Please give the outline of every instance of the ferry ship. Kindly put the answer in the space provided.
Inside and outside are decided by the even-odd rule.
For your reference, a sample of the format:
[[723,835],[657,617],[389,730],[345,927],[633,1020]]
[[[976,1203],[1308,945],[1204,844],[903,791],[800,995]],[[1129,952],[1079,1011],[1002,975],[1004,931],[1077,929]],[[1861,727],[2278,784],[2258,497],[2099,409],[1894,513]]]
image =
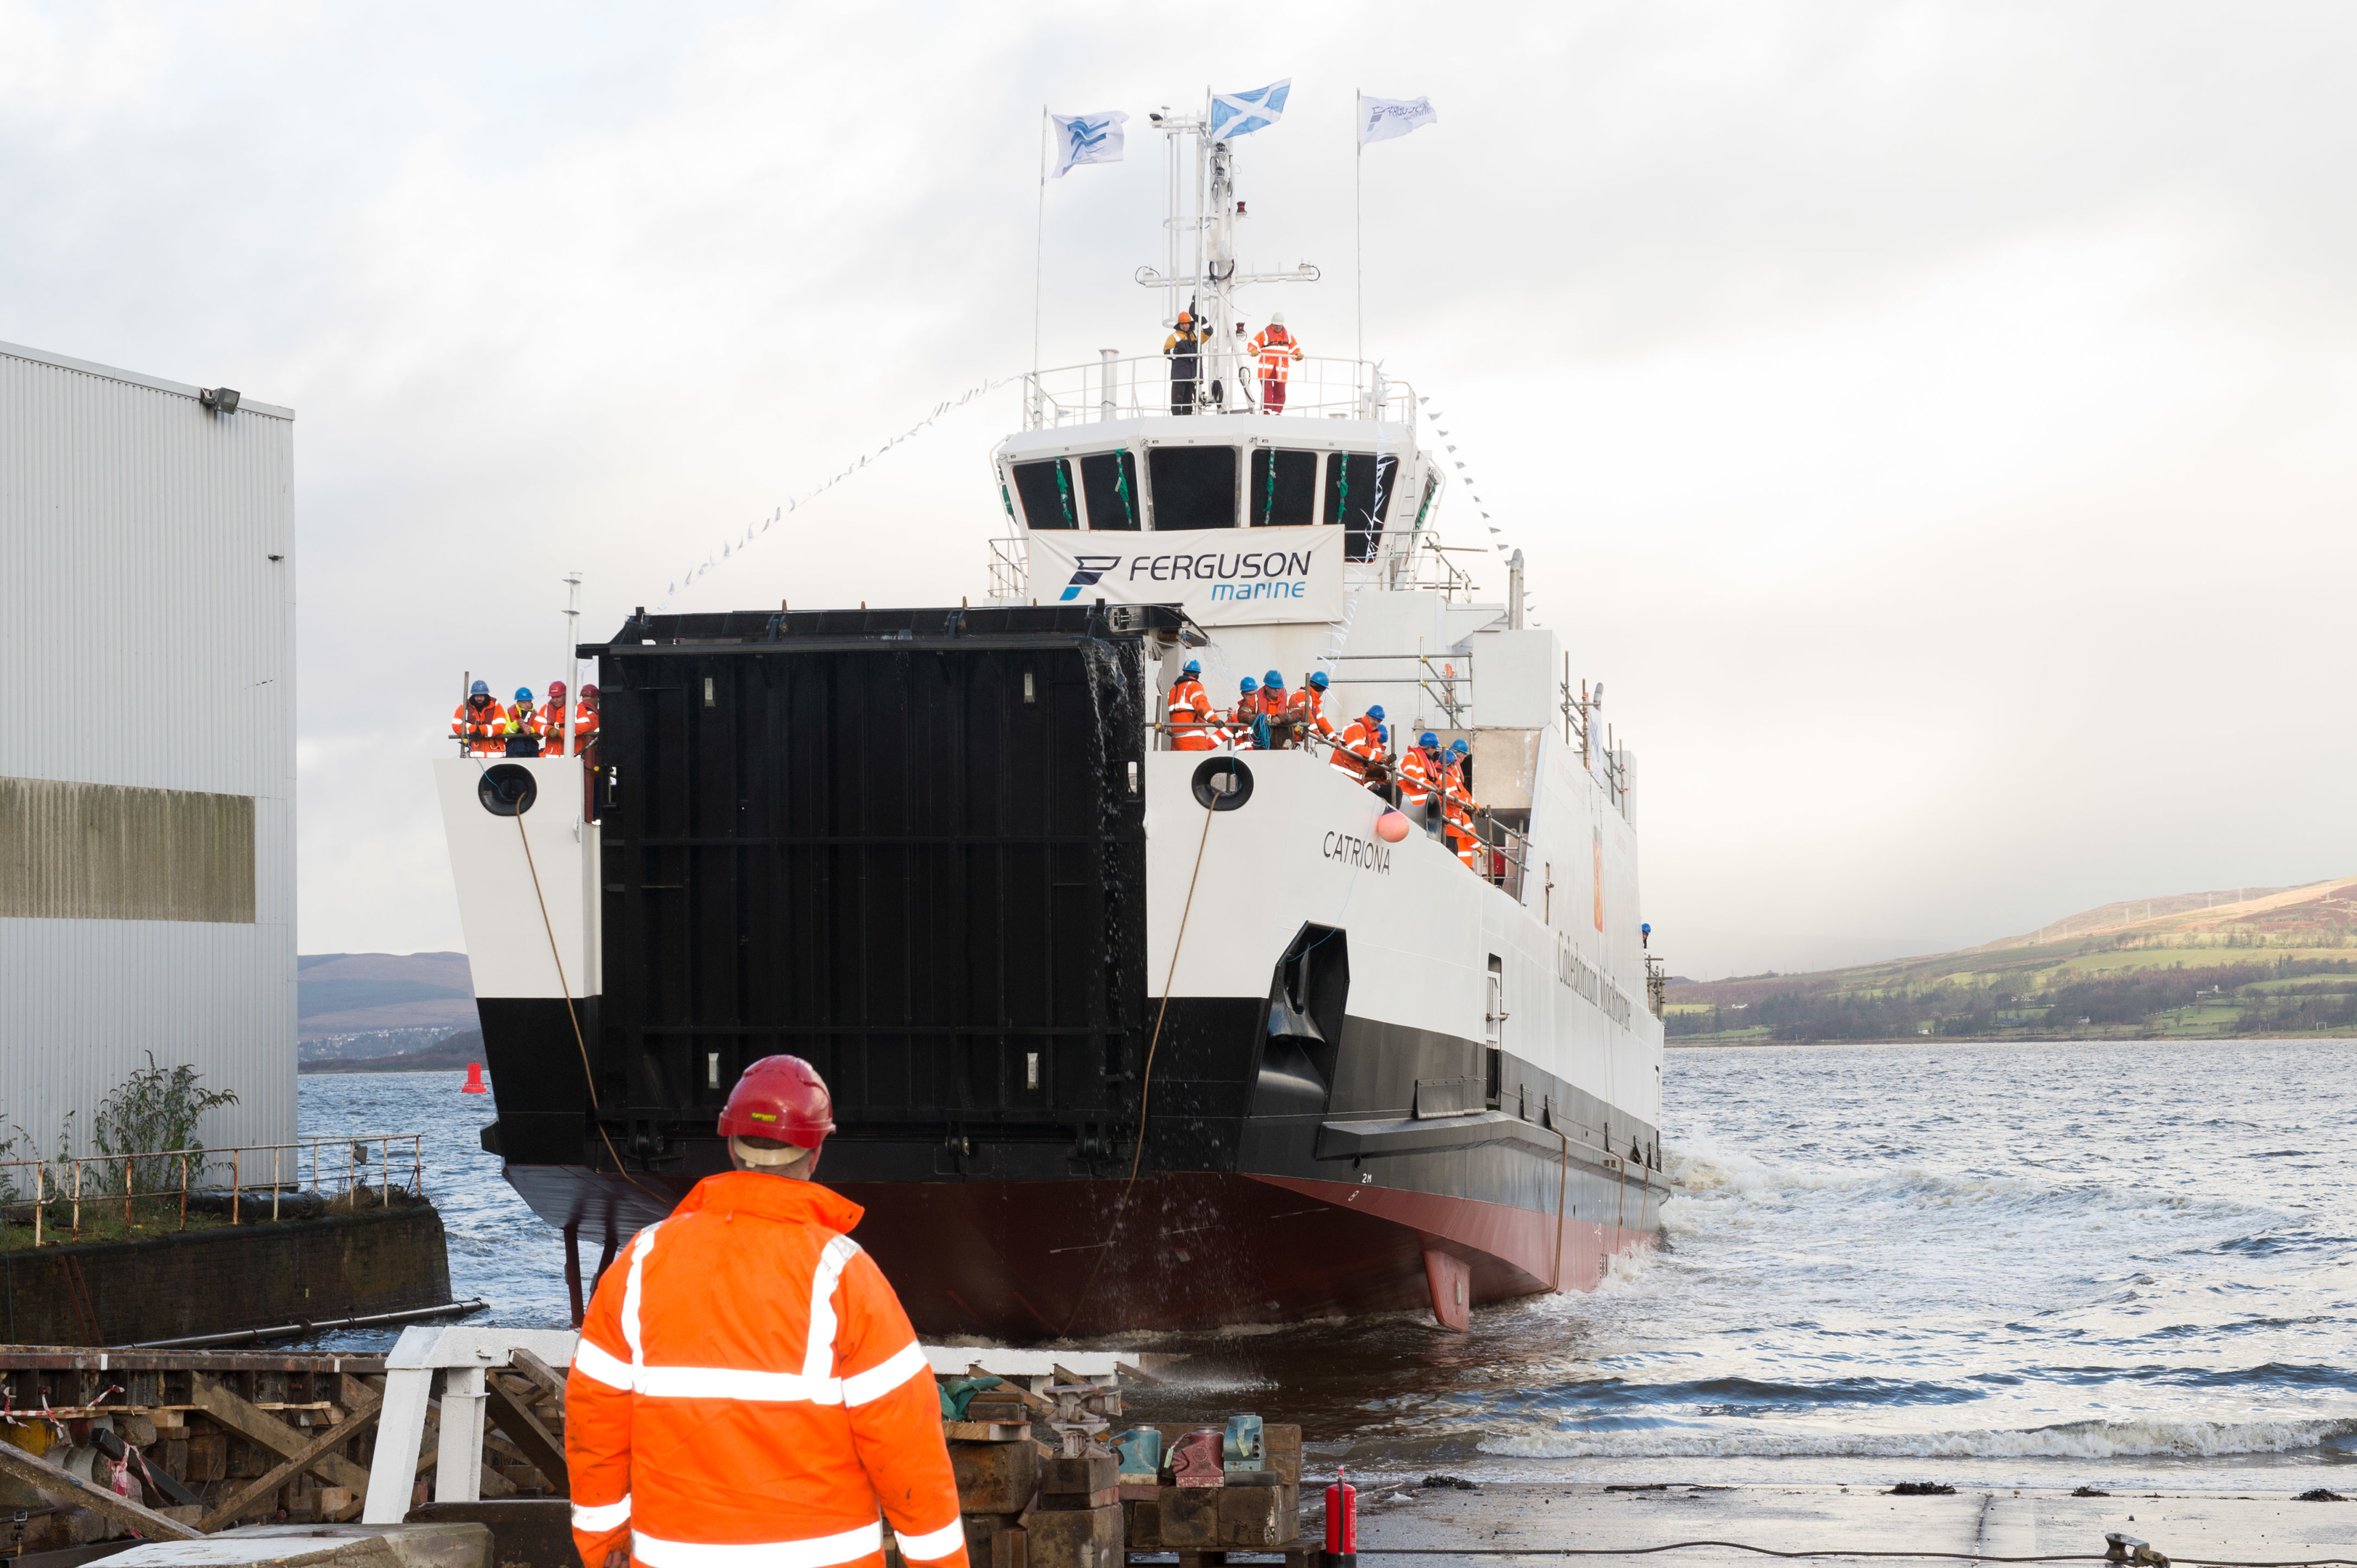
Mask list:
[[[601,1261],[727,1159],[714,1120],[743,1068],[780,1051],[811,1059],[832,1087],[836,1122],[818,1176],[866,1209],[857,1230],[922,1332],[1019,1342],[1418,1309],[1458,1330],[1481,1303],[1588,1287],[1659,1227],[1660,974],[1641,921],[1631,758],[1553,630],[1526,623],[1520,558],[1444,542],[1448,478],[1412,384],[1367,361],[1303,359],[1280,411],[1265,407],[1243,334],[1242,290],[1316,274],[1240,271],[1235,153],[1200,116],[1165,114],[1174,210],[1167,263],[1138,280],[1211,326],[1197,381],[1174,391],[1166,360],[1114,356],[1024,377],[1021,426],[993,449],[988,588],[953,607],[633,614],[607,641],[579,647],[602,691],[597,778],[576,757],[447,759],[435,764],[498,1112],[482,1139],[533,1210],[563,1232],[577,1316],[586,1246]],[[1166,720],[1168,690],[1190,659],[1222,706],[1246,675],[1326,673],[1334,727],[1380,703],[1396,751],[1425,731],[1469,742],[1484,852],[1472,870],[1422,825],[1388,842],[1385,797],[1331,764],[1329,748],[1178,750]]]

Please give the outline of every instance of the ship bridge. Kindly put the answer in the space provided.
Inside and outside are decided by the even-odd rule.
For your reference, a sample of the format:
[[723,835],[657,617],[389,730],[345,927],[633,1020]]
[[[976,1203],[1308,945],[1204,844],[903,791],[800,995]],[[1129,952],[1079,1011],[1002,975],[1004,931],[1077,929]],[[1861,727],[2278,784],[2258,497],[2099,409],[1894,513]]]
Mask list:
[[[1010,534],[993,542],[992,597],[1006,605],[1046,597],[1048,570],[1072,556],[1104,558],[1082,537],[1042,551],[1036,535],[1207,534],[1170,558],[1189,562],[1208,551],[1222,567],[1250,552],[1255,562],[1289,541],[1275,534],[1250,543],[1212,531],[1340,530],[1335,553],[1351,568],[1350,587],[1433,588],[1453,597],[1470,597],[1470,577],[1449,563],[1432,525],[1445,483],[1441,465],[1418,446],[1414,389],[1366,360],[1308,358],[1293,364],[1285,405],[1273,414],[1257,407],[1258,381],[1250,374],[1176,381],[1163,356],[1124,358],[1108,349],[1098,360],[1027,376],[1025,428],[1002,441],[990,458]],[[1333,618],[1299,602],[1302,622]],[[1141,583],[1170,581],[1138,565]]]

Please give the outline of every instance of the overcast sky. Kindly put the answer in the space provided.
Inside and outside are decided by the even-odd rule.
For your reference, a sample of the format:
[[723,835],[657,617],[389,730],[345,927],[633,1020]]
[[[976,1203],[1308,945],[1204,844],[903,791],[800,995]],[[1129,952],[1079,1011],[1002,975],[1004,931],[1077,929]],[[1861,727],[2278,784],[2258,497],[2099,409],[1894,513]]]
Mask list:
[[[541,688],[564,650],[562,575],[582,570],[595,636],[726,540],[964,389],[1028,366],[1040,110],[1131,112],[1129,162],[1075,170],[1047,196],[1047,360],[1159,348],[1161,299],[1129,280],[1159,255],[1160,158],[1146,111],[1291,77],[1284,124],[1239,144],[1248,263],[1321,265],[1325,282],[1263,290],[1315,354],[1352,351],[1351,92],[1432,97],[1441,123],[1365,156],[1367,351],[1444,405],[1495,515],[1530,558],[1534,598],[1639,755],[1645,909],[1675,971],[1706,977],[1971,944],[2111,899],[2357,870],[2352,822],[2357,242],[2350,199],[2357,14],[2344,6],[2150,4],[1312,5],[1203,12],[1110,5],[1013,6],[32,5],[0,0],[0,338],[295,406],[299,528],[302,950],[462,947],[428,768],[465,671]],[[981,592],[997,513],[983,459],[1017,414],[1011,389],[943,420],[677,598],[674,608],[945,602]]]

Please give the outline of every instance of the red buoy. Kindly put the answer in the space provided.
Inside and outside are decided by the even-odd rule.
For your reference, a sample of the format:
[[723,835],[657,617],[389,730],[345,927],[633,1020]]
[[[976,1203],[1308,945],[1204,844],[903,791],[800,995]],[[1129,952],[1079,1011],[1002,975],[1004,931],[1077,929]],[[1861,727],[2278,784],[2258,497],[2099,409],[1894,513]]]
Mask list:
[[488,1092],[488,1088],[483,1079],[481,1063],[470,1061],[468,1065],[468,1077],[461,1092],[470,1094],[480,1094]]

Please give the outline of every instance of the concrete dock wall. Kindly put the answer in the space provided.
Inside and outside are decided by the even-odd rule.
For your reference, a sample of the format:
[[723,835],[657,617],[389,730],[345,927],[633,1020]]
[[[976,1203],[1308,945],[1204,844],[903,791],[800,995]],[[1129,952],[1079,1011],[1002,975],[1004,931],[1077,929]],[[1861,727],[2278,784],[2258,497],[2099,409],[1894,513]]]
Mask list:
[[442,1305],[451,1300],[445,1233],[438,1212],[423,1203],[305,1220],[192,1230],[127,1241],[74,1244],[0,1253],[0,1289],[6,1298],[0,1331],[10,1344],[119,1345]]

